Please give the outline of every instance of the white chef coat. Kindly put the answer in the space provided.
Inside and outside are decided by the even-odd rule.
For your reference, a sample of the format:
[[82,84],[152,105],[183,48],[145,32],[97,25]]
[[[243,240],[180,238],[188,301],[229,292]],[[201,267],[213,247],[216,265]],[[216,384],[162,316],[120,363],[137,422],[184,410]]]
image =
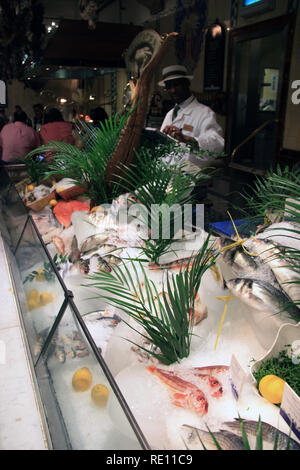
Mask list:
[[181,103],[176,118],[172,121],[173,108],[166,115],[161,127],[161,132],[167,126],[173,125],[180,129],[183,134],[194,138],[197,140],[200,150],[203,149],[215,152],[224,152],[224,139],[222,135],[222,130],[218,123],[217,124],[215,113],[208,107],[198,102],[194,96],[190,96],[188,99]]

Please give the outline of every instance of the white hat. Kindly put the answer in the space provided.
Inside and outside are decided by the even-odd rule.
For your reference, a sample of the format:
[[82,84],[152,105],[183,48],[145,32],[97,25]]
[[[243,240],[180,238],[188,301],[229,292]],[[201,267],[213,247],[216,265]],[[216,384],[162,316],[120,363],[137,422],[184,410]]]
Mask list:
[[162,69],[163,80],[159,82],[158,83],[159,86],[165,86],[165,82],[171,80],[173,80],[181,78],[187,78],[188,80],[192,80],[194,76],[189,75],[187,70],[185,66],[179,65],[173,65],[163,68],[163,71]]

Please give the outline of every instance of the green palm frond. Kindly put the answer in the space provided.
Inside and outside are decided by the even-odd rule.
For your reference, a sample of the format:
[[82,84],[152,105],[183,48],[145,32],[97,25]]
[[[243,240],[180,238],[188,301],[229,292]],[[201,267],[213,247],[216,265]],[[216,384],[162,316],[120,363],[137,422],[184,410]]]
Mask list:
[[[254,450],[264,450],[263,445],[263,425],[260,415],[257,423],[256,434],[256,438],[255,449],[252,449],[250,445],[246,429],[245,430],[244,420],[239,416],[238,418],[240,426],[241,432],[241,436],[245,450],[249,451]],[[224,450],[218,440],[213,431],[206,425],[207,430],[215,445],[217,450]],[[279,438],[280,432],[281,431],[277,430],[274,439],[273,450],[278,450]],[[207,449],[201,438],[200,434],[197,428],[193,428],[198,438],[203,450],[208,450]],[[286,446],[285,450],[290,450],[291,442],[291,428],[289,435],[287,438]],[[185,442],[184,442],[186,449],[189,450],[189,449]]]
[[24,163],[26,167],[26,170],[29,176],[32,183],[39,184],[42,180],[46,179],[46,177],[48,170],[48,164],[45,162],[40,160],[38,156],[36,154],[34,158],[26,156],[24,160]]
[[[149,279],[141,262],[135,263],[131,260],[128,264],[123,261],[120,265],[114,266],[111,273],[104,272],[96,273],[89,277],[91,283],[86,285],[100,289],[101,293],[99,297],[106,300],[109,304],[123,311],[130,319],[134,320],[134,324],[124,321],[127,325],[141,336],[151,342],[154,348],[147,352],[166,365],[170,365],[189,355],[192,333],[192,322],[195,298],[203,274],[216,261],[211,248],[207,249],[209,242],[209,236],[195,259],[191,270],[187,268],[167,279],[161,296],[155,283]],[[138,329],[135,325],[142,327],[142,332]],[[145,293],[142,289],[142,283],[145,287]]]
[[297,210],[300,210],[300,169],[290,170],[287,166],[282,170],[279,165],[275,171],[269,171],[265,177],[256,177],[250,192],[245,190],[241,195],[246,203],[245,212],[249,217],[249,211],[254,217],[265,216],[271,211],[275,215],[282,216],[282,213],[285,207],[285,199],[291,197],[297,202],[290,202],[288,206],[291,217],[297,217]]
[[191,204],[193,200],[192,192],[194,185],[207,177],[201,170],[196,174],[191,175],[184,172],[184,166],[181,162],[172,166],[162,161],[152,154],[151,150],[143,148],[140,152],[136,152],[136,163],[130,167],[124,168],[124,176],[120,178],[120,184],[126,192],[131,191],[135,187],[135,196],[138,202],[143,208],[140,214],[137,218],[143,226],[149,227],[150,231],[150,238],[143,239],[144,245],[141,249],[147,258],[151,261],[157,262],[160,256],[168,251],[171,245],[176,241],[174,238],[176,227],[182,227],[183,213],[184,204]]

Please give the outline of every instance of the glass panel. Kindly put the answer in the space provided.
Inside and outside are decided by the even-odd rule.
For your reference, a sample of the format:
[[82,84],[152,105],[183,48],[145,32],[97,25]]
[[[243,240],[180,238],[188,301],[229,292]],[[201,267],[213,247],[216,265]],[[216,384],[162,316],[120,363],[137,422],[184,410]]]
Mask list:
[[[84,334],[71,308],[68,307],[46,351],[45,355],[40,358],[36,367],[37,378],[48,421],[49,430],[52,440],[54,449],[72,448],[78,450],[139,450],[141,446],[116,396]],[[48,401],[48,395],[56,397]]]
[[31,219],[29,219],[23,234],[22,238],[15,254],[16,260],[16,268],[12,271],[15,279],[18,275],[20,279],[20,288],[18,292],[19,303],[22,314],[24,325],[27,335],[32,356],[34,363],[37,358],[48,334],[57,316],[64,301],[65,297],[64,291],[40,241],[34,229]]
[[279,69],[265,68],[263,74],[263,81],[261,87],[261,95],[260,99],[259,110],[265,112],[276,112],[277,95],[279,79]]
[[1,227],[3,224],[6,228],[3,235],[6,241],[13,251],[15,249],[19,240],[28,217],[28,213],[14,185],[10,181],[6,171],[4,169],[0,169],[1,183],[0,182],[1,205],[1,218],[2,220]]
[[[286,46],[287,28],[285,27],[271,33],[256,37],[239,38],[234,42],[233,51],[233,79],[231,91],[232,95],[232,124],[230,142],[231,153],[238,145],[243,144],[234,157],[235,162],[251,168],[266,170],[270,168],[274,162],[276,146],[277,126],[274,120],[278,117],[282,86],[282,79],[284,67],[284,61]],[[248,141],[244,142],[252,133],[259,129],[261,130]]]

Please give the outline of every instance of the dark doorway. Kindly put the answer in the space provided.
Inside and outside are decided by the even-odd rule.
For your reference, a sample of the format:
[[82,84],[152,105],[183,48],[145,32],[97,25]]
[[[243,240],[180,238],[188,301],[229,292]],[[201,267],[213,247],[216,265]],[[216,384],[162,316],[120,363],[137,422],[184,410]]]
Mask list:
[[[289,15],[234,30],[230,34],[228,87],[229,93],[229,114],[227,126],[227,151],[231,156],[234,151],[234,163],[246,169],[265,171],[271,168],[276,164],[282,143],[289,74],[291,49],[290,45],[292,40],[294,19],[291,15]],[[252,133],[256,134],[243,144]]]

